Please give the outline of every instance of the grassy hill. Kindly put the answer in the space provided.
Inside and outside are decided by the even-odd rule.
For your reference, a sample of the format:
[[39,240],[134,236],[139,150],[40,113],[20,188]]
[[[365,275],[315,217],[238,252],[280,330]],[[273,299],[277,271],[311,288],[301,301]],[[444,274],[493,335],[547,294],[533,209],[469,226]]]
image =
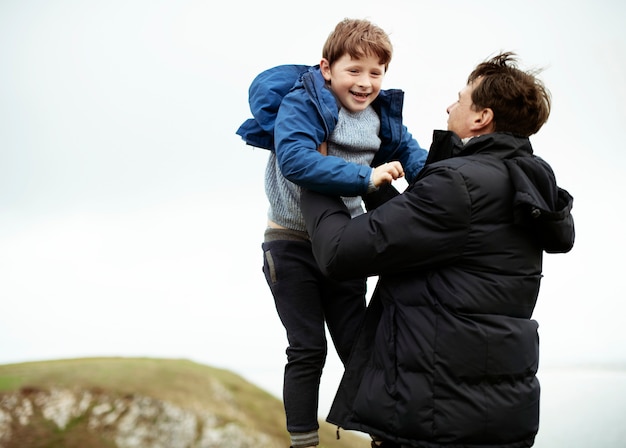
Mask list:
[[[4,420],[5,437],[0,433],[0,448],[119,448],[134,446],[141,448],[151,439],[151,446],[173,448],[176,443],[185,448],[205,446],[240,447],[289,447],[289,439],[284,427],[284,411],[280,400],[231,372],[183,360],[130,358],[90,358],[0,365],[0,426]],[[342,431],[340,440],[336,440],[335,427],[320,421],[321,448],[355,448],[369,444],[362,436]],[[191,442],[180,442],[171,435],[176,432],[185,434]],[[216,442],[220,436],[233,442]],[[133,440],[144,440],[143,444],[132,445]]]

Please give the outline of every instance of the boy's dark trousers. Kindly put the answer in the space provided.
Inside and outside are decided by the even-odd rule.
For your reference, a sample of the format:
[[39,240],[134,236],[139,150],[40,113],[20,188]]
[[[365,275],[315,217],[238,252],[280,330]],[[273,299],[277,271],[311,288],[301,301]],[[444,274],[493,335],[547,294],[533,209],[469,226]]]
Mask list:
[[327,355],[326,324],[340,359],[345,366],[365,312],[366,278],[339,282],[328,278],[321,273],[314,259],[310,242],[301,240],[275,240],[264,242],[262,246],[264,255],[263,271],[274,298],[278,314],[286,330],[288,340],[287,359],[284,375],[283,397],[287,421],[287,430],[291,433],[304,433],[318,430],[318,407],[320,378]]

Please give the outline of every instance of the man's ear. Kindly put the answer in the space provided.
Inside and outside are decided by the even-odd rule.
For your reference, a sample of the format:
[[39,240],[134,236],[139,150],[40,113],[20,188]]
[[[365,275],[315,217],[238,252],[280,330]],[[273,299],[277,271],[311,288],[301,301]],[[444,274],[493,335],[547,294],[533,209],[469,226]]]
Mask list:
[[322,58],[320,62],[320,66],[321,72],[323,76],[326,81],[330,81],[331,79],[331,68],[329,62],[326,58]]
[[494,114],[492,109],[488,108],[485,108],[480,111],[476,112],[474,119],[472,123],[471,129],[480,133],[483,134],[492,132],[495,127],[494,120]]

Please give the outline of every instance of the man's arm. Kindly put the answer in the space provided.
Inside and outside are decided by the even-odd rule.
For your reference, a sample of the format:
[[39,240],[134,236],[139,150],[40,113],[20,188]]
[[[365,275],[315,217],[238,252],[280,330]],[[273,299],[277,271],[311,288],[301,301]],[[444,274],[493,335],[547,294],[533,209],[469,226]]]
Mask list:
[[469,231],[470,201],[462,177],[455,171],[439,167],[412,186],[404,193],[390,200],[371,212],[352,219],[340,198],[304,191],[301,200],[301,207],[313,245],[314,254],[321,270],[326,274],[336,278],[348,278],[423,269],[449,261],[460,256]]

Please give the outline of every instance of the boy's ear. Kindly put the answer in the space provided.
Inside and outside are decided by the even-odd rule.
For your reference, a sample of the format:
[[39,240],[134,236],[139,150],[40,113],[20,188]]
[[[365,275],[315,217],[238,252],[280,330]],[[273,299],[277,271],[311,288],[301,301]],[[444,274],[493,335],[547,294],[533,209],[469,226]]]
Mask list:
[[483,133],[488,133],[493,132],[494,126],[494,114],[492,108],[485,108],[480,111],[476,112],[473,120],[471,130]]
[[329,62],[326,58],[322,58],[320,62],[320,66],[321,72],[323,76],[326,81],[330,81],[331,79],[331,70]]

